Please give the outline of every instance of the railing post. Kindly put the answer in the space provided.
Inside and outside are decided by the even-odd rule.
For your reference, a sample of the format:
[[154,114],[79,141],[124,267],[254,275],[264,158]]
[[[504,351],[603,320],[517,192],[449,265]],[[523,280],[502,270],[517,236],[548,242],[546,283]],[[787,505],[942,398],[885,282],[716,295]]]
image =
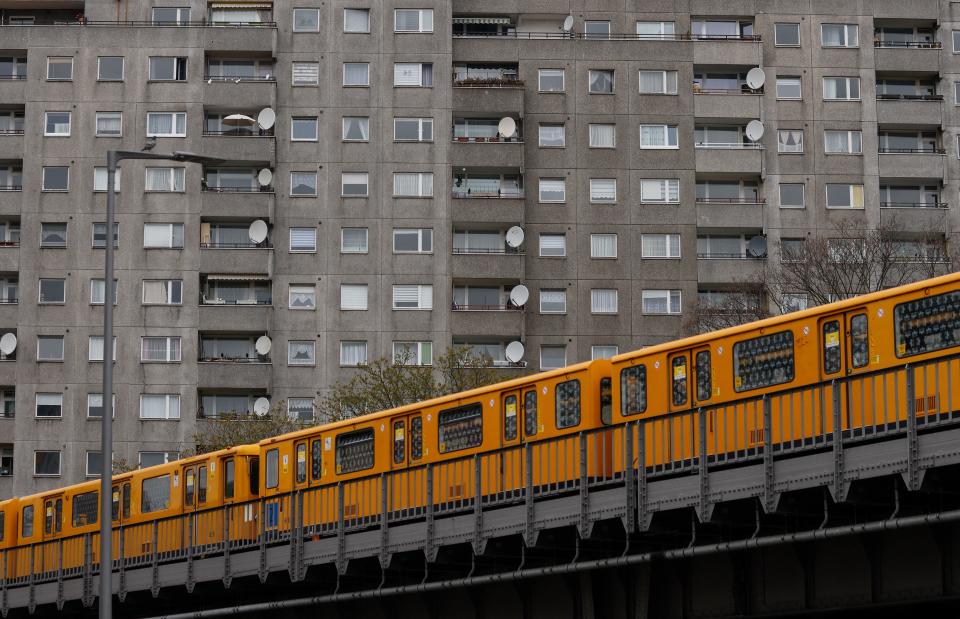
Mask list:
[[57,602],[56,602],[58,611],[62,611],[64,603],[63,592],[63,540],[62,538],[58,540],[58,557],[57,580]]
[[83,575],[82,598],[82,606],[90,608],[93,604],[92,562],[92,533],[87,533],[84,537],[84,554]]
[[125,537],[122,522],[118,528],[118,546],[119,550],[118,581],[118,598],[120,602],[124,602],[127,593],[125,575]]
[[302,552],[304,536],[303,523],[303,503],[304,499],[302,490],[291,491],[290,500],[291,504],[290,547],[290,555],[288,565],[288,569],[290,576],[292,582],[299,582],[302,578]]
[[345,492],[343,482],[338,482],[337,486],[338,496],[338,501],[337,540],[338,540],[337,549],[336,566],[339,574],[346,574],[345,545],[345,519],[344,500]]
[[846,383],[839,383],[834,379],[831,383],[833,414],[833,424],[834,428],[833,439],[834,467],[833,491],[834,499],[838,502],[842,502],[844,495],[844,477],[845,471],[843,455],[843,434],[841,408],[841,395],[840,391],[841,385]]
[[699,476],[699,490],[698,513],[701,523],[709,521],[712,511],[709,498],[709,480],[708,461],[706,453],[707,440],[706,439],[706,411],[702,408],[698,408],[697,412],[698,426],[698,454]]
[[579,446],[579,524],[578,528],[581,539],[585,539],[589,534],[589,499],[588,476],[588,446],[587,444],[588,436],[581,431],[578,436]]
[[231,555],[231,504],[226,504],[223,511],[224,549],[223,582],[224,588],[230,588],[232,580]]
[[187,522],[187,541],[186,545],[187,557],[187,572],[185,585],[188,593],[192,593],[195,586],[194,561],[194,548],[196,528],[195,524],[196,516],[196,512],[190,512],[185,515]]
[[917,425],[915,372],[908,363],[905,369],[906,373],[905,382],[907,417],[907,486],[910,491],[916,491],[920,489],[919,461],[919,450]]
[[474,456],[474,524],[473,549],[475,555],[483,554],[485,543],[483,539],[483,499],[482,476],[482,466],[480,453]]
[[636,499],[636,489],[635,472],[633,459],[634,447],[633,443],[636,424],[633,422],[629,422],[621,427],[624,435],[624,466],[625,510],[624,526],[628,534],[633,533],[636,529],[636,514],[637,510]]
[[35,562],[36,546],[32,544],[29,546],[30,552],[30,556],[29,567],[30,571],[29,576],[29,602],[28,608],[31,615],[34,613],[36,607],[34,575],[35,571]]
[[535,518],[534,492],[533,475],[533,444],[525,442],[524,447],[525,471],[525,529],[524,540],[527,547],[532,546],[535,542],[534,522]]
[[646,444],[645,440],[646,428],[646,424],[643,420],[637,421],[637,484],[638,526],[641,531],[646,531],[650,525],[650,516],[648,512],[648,497],[646,463]]
[[296,553],[296,536],[298,512],[296,508],[296,490],[291,489],[288,497],[290,512],[290,517],[288,531],[288,574],[291,582],[297,582]]
[[266,582],[268,573],[266,567],[266,513],[265,509],[266,507],[265,499],[261,498],[259,502],[259,557],[258,577],[262,585]]
[[158,597],[160,592],[159,577],[159,555],[158,551],[159,531],[159,521],[154,520],[152,524],[151,559],[152,578],[151,593],[154,598]]
[[425,556],[427,562],[432,562],[436,559],[435,540],[434,509],[434,468],[432,463],[426,465],[426,472],[427,508],[425,522],[426,527]]
[[2,560],[2,580],[0,580],[0,615],[5,618],[8,614],[9,610],[8,601],[7,588],[8,568],[7,566],[9,559],[8,555],[10,551],[4,550],[0,550],[0,560]]
[[379,562],[382,569],[386,569],[389,565],[389,554],[388,550],[389,540],[389,529],[388,516],[389,512],[388,501],[388,482],[389,478],[387,473],[382,473],[380,477],[380,543]]
[[775,505],[775,496],[774,491],[775,477],[773,453],[772,428],[772,404],[769,395],[763,395],[763,426],[764,448],[764,510],[768,513],[774,511]]

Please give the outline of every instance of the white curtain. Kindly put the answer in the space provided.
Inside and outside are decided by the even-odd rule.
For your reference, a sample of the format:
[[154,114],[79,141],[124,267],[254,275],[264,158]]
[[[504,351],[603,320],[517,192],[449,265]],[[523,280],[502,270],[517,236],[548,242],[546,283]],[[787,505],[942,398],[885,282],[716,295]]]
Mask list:
[[172,394],[143,394],[141,398],[140,417],[152,419],[179,419],[180,415],[180,396]]
[[144,337],[142,341],[142,359],[146,361],[177,361],[180,357],[180,343],[179,338],[173,337]]
[[611,71],[598,70],[590,71],[589,76],[590,84],[589,86],[590,92],[601,93],[609,93],[613,91],[613,75]]
[[419,195],[419,175],[415,173],[394,173],[394,196],[415,196]]
[[88,359],[91,361],[102,361],[104,358],[104,340],[103,336],[91,336],[89,339],[89,352]]
[[668,291],[644,291],[642,297],[643,308],[642,309],[643,313],[659,314],[668,313],[669,306],[668,299]]
[[369,117],[344,117],[343,122],[343,139],[348,140],[365,141],[369,139]]
[[540,146],[562,147],[565,143],[565,130],[564,125],[552,125],[542,124],[539,128],[539,140]]
[[344,85],[369,85],[369,63],[344,63]]
[[144,247],[171,247],[171,224],[144,224]]
[[540,201],[561,201],[565,200],[565,181],[562,179],[540,179],[539,184],[539,197]]
[[666,145],[666,127],[661,125],[641,125],[640,131],[641,133],[641,146],[662,146]]
[[616,201],[616,179],[591,179],[590,184],[590,200],[596,202],[612,202]]
[[825,46],[840,46],[844,45],[844,26],[836,24],[826,24],[822,26],[822,44]]
[[613,148],[615,145],[615,125],[611,124],[589,124],[589,143],[590,147],[601,148]]
[[361,228],[344,228],[342,231],[342,251],[347,252],[366,252],[368,248],[367,243],[367,229]]
[[780,152],[803,152],[803,130],[781,130],[779,133]]
[[350,310],[366,310],[368,306],[368,287],[364,284],[341,284],[341,309]]
[[147,167],[146,172],[145,190],[150,191],[169,191],[182,192],[185,188],[185,168],[163,168]]
[[613,258],[617,256],[617,234],[593,234],[591,237],[591,256],[597,258]]
[[653,202],[675,202],[679,201],[679,179],[646,179],[641,181],[641,200]]
[[319,76],[319,64],[312,62],[294,62],[292,65],[292,75],[294,84],[317,84]]
[[540,234],[540,253],[544,256],[561,256],[565,255],[565,235],[561,234]]
[[618,308],[618,291],[615,289],[593,289],[591,292],[591,311],[595,313],[616,313]]
[[152,304],[166,304],[170,301],[169,292],[169,280],[143,281],[143,303]]
[[367,360],[367,342],[363,341],[341,341],[340,365],[351,366],[365,364]]
[[566,350],[565,346],[546,346],[541,346],[541,370],[560,368],[566,365]]
[[291,172],[291,195],[315,195],[317,191],[317,175],[313,172]]
[[290,228],[290,250],[307,250],[312,251],[316,249],[316,228]]
[[344,28],[345,32],[365,32],[369,31],[369,9],[344,9]]
[[661,257],[668,257],[668,244],[667,235],[663,234],[644,234],[642,237],[642,256],[654,258]]
[[[668,72],[662,71],[640,71],[639,75],[640,79],[640,93],[662,93],[666,92],[666,75]],[[669,72],[673,73],[674,83],[676,83],[676,72]]]
[[566,312],[566,290],[540,290],[540,311],[545,312]]
[[295,309],[315,309],[315,287],[311,286],[290,286],[289,293],[289,307]]
[[148,113],[148,135],[170,135],[174,133],[174,127],[176,114],[171,113]]
[[[94,191],[107,191],[107,167],[96,167],[95,170],[94,187]],[[115,174],[114,183],[114,190],[119,192],[121,183],[121,170],[117,169]]]
[[292,364],[310,364],[315,363],[315,342],[311,341],[291,341],[287,343],[289,347],[288,354],[288,362]]

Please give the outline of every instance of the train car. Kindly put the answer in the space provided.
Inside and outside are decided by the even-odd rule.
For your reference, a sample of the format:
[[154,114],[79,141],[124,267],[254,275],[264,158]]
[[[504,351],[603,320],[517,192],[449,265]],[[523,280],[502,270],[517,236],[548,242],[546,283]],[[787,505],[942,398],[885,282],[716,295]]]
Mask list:
[[[524,445],[558,437],[566,437],[555,466],[534,466],[533,481],[539,485],[562,483],[580,476],[578,434],[611,422],[610,362],[600,360],[520,378],[473,390],[264,440],[259,444],[264,497],[276,497],[266,505],[266,528],[286,528],[290,523],[290,492],[319,486],[304,506],[304,525],[323,527],[338,522],[341,496],[344,519],[361,520],[380,513],[381,484],[386,482],[391,513],[423,509],[427,502],[427,480],[423,465],[433,464],[432,501],[440,507],[471,499],[477,491],[474,458],[480,458],[480,493],[485,497],[508,497],[524,486]],[[598,477],[610,472],[610,450],[590,450],[603,455],[588,463],[590,476]],[[534,452],[536,462],[547,461]],[[398,474],[409,468],[417,468],[408,474]]]
[[17,499],[0,500],[0,578],[7,578],[14,573],[14,549],[17,545]]

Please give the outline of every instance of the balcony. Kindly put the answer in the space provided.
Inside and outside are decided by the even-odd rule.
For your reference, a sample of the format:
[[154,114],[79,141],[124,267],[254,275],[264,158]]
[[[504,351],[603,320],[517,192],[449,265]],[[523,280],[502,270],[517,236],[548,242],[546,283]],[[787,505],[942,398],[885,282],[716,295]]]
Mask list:
[[204,76],[207,83],[203,86],[203,104],[208,107],[256,110],[274,106],[276,99],[276,78],[264,79],[248,79]]
[[[17,273],[19,270],[19,241],[0,241],[0,272],[5,273]],[[15,294],[11,301],[0,287],[0,304],[12,302],[17,303]]]
[[764,199],[697,199],[696,203],[697,219],[697,228],[747,228],[754,227],[763,217]]
[[732,18],[726,20],[695,18],[691,21],[691,37],[694,41],[694,64],[710,64],[722,58],[727,65],[760,66],[761,36],[755,33],[752,20]]
[[898,177],[915,178],[934,175],[942,178],[947,173],[945,151],[934,144],[928,145],[917,144],[912,147],[882,147],[883,139],[881,135],[881,146],[878,150],[879,155],[879,176],[884,177]]
[[894,229],[901,232],[928,235],[932,232],[944,232],[947,228],[948,205],[944,204],[943,207],[899,207],[895,206],[881,207],[880,212],[880,219],[881,225],[888,229]]
[[762,167],[762,144],[758,143],[731,143],[727,144],[711,143],[698,143],[695,148],[696,168],[698,172],[709,173],[760,174]]
[[211,305],[224,306],[242,306],[246,307],[267,306],[272,305],[271,282],[269,276],[258,272],[242,273],[223,273],[215,272],[201,276],[201,306]]
[[879,19],[875,20],[874,42],[875,54],[875,65],[879,71],[915,72],[920,71],[935,72],[939,71],[939,52],[942,46],[936,39],[937,26],[936,22],[927,22],[920,25],[902,20]]
[[523,260],[524,252],[520,250],[489,250],[485,251],[454,248],[451,260],[451,274],[453,278],[467,279],[476,277],[480,274],[486,278],[516,280],[520,278],[523,272]]
[[455,123],[450,154],[451,162],[455,167],[477,168],[488,164],[493,161],[505,166],[518,168],[522,166],[523,156],[523,145],[522,129],[519,122],[515,120],[515,135],[506,138],[499,134],[498,125],[501,117],[486,119],[458,119]]
[[452,92],[452,109],[458,113],[487,113],[493,110],[502,110],[506,113],[519,114],[524,111],[524,81],[517,79],[487,81],[470,80],[454,81]]
[[256,389],[269,390],[272,380],[272,373],[269,368],[270,362],[249,363],[245,362],[198,362],[197,367],[198,388],[234,389]]
[[766,259],[762,257],[757,258],[745,255],[702,254],[698,253],[697,269],[698,273],[698,282],[705,283],[734,283],[752,279],[761,272]]
[[[492,367],[504,369],[526,368],[528,363],[525,359],[518,362],[511,362],[506,359],[505,352],[506,347],[511,341],[520,341],[519,331],[505,335],[503,340],[491,341],[487,338],[478,336],[455,337],[453,341],[453,347],[465,347],[469,348],[472,356],[489,358],[492,362]],[[530,356],[529,352],[524,356]]]
[[734,119],[739,118],[754,119],[760,117],[760,106],[763,94],[762,90],[758,91],[735,89],[731,90],[717,89],[705,89],[699,88],[694,85],[694,111],[696,118],[713,118]]

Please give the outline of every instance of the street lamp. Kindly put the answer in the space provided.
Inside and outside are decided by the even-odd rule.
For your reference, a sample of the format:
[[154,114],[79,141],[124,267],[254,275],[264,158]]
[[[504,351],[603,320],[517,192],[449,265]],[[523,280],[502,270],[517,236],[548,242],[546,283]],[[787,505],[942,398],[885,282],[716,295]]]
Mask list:
[[156,153],[143,151],[111,150],[107,153],[107,187],[106,220],[104,303],[104,340],[105,361],[103,365],[103,401],[101,447],[102,466],[101,470],[100,535],[100,590],[99,619],[112,619],[112,446],[113,343],[114,254],[113,233],[115,217],[115,179],[118,162],[125,159],[162,160],[207,164],[223,163],[223,160],[188,152]]

